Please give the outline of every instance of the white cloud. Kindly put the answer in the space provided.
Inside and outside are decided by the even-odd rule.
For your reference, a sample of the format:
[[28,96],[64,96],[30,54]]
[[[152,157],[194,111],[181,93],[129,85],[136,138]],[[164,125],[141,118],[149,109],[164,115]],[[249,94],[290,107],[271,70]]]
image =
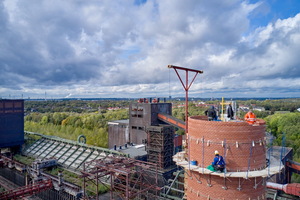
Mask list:
[[[143,4],[136,5],[131,1],[57,1],[31,1],[5,0],[0,3],[0,31],[2,36],[0,40],[0,87],[0,96],[4,97],[11,93],[19,94],[24,92],[29,96],[44,94],[46,89],[49,95],[73,96],[118,97],[137,97],[151,95],[169,96],[169,92],[173,95],[183,95],[184,91],[174,71],[166,69],[168,64],[204,70],[204,74],[199,75],[190,90],[191,94],[210,97],[214,90],[215,96],[222,95],[227,91],[238,97],[246,94],[250,96],[264,95],[259,91],[266,89],[271,93],[284,96],[284,91],[288,91],[287,86],[294,88],[299,86],[297,82],[300,76],[298,53],[300,49],[300,14],[286,19],[280,19],[249,32],[250,21],[249,17],[256,9],[260,9],[261,3],[251,4],[247,1],[233,0],[219,1],[189,0],[185,1],[175,0],[158,1],[152,0],[147,1]],[[273,86],[269,84],[276,82]]]

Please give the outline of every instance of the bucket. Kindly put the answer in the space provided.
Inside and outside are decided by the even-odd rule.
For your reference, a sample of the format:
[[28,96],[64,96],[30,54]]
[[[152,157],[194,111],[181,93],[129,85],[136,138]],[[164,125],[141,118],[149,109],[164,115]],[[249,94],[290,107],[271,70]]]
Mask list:
[[193,160],[189,162],[191,163],[189,164],[193,165],[197,165],[197,161]]

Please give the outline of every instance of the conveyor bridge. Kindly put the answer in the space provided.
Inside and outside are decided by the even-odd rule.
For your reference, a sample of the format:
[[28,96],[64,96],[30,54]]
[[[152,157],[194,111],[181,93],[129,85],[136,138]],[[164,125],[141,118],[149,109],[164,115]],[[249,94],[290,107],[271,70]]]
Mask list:
[[162,113],[158,113],[158,119],[169,124],[181,129],[185,130],[185,122],[174,117],[170,115]]

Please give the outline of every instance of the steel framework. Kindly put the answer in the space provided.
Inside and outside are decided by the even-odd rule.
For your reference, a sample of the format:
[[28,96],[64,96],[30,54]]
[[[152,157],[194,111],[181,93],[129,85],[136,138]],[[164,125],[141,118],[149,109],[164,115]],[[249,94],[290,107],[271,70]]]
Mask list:
[[174,146],[174,128],[171,126],[168,125],[164,126],[153,126],[147,127],[147,137],[148,135],[147,142],[147,147],[148,161],[152,163],[157,163],[158,167],[162,169],[165,169],[173,165],[174,165],[174,163],[172,159]]
[[158,198],[158,192],[161,188],[157,187],[158,178],[157,175],[157,165],[152,163],[137,160],[125,157],[112,156],[105,159],[93,160],[84,164],[84,170],[80,173],[82,173],[83,183],[84,183],[83,188],[85,197],[88,198],[86,193],[87,189],[88,181],[96,186],[96,190],[95,192],[97,198],[98,196],[98,189],[99,185],[109,186],[110,190],[110,199],[114,199],[119,198],[126,200],[133,199],[154,199]]
[[46,180],[40,181],[33,183],[35,184],[28,185],[12,190],[6,191],[2,193],[0,193],[0,199],[3,200],[15,199],[32,195],[40,192],[46,190],[53,188],[52,182],[51,179]]

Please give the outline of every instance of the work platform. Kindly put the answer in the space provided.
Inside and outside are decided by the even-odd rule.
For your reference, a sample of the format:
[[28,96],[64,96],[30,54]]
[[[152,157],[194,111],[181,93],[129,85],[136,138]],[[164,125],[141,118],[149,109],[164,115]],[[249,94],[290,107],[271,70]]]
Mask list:
[[268,149],[267,157],[266,160],[268,160],[268,166],[265,168],[261,170],[248,171],[240,172],[228,172],[224,173],[214,172],[206,168],[201,167],[196,165],[192,165],[191,162],[188,162],[185,151],[180,152],[173,156],[173,161],[178,165],[182,167],[186,170],[194,171],[199,173],[202,174],[206,174],[228,178],[232,177],[233,178],[243,178],[245,179],[259,177],[270,177],[281,172],[284,168],[285,166],[283,162],[286,158],[286,156],[291,150],[290,148],[282,147],[276,147]]

